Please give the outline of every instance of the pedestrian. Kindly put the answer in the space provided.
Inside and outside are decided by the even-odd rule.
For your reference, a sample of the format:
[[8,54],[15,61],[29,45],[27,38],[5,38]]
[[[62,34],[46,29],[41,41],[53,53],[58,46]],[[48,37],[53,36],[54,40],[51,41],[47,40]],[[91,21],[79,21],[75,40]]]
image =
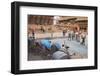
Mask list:
[[65,37],[66,32],[67,31],[63,30],[63,37]]
[[77,42],[78,40],[78,31],[75,32],[75,38]]
[[32,32],[30,32],[28,33],[28,37],[29,45],[30,45],[33,38]]
[[86,34],[85,43],[86,48],[88,45],[88,34]]
[[71,34],[72,34],[72,40],[74,40],[75,34],[73,30]]
[[86,38],[84,31],[81,35],[81,44],[85,45],[85,36]]
[[71,32],[69,30],[68,35],[68,40],[71,40]]

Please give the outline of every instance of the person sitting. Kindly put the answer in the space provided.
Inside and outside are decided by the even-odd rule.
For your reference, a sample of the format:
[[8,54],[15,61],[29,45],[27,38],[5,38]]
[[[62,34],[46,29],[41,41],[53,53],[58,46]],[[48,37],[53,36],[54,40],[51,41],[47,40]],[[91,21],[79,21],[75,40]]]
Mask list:
[[60,43],[56,42],[54,42],[53,44],[52,42],[51,49],[51,53],[49,54],[52,54],[60,49],[61,47]]
[[69,48],[69,46],[64,46],[66,45],[62,44],[62,48],[59,50],[62,51],[68,55],[70,59],[70,55],[68,50]]
[[61,49],[60,47],[60,49],[55,51],[52,55],[52,59],[70,59],[70,55],[68,51],[66,50],[70,47],[66,46],[65,48],[63,44]]

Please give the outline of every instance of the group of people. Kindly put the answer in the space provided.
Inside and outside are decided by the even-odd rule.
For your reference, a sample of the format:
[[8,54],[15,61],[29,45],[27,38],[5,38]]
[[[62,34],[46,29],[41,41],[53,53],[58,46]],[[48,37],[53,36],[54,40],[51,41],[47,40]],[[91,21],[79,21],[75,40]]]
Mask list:
[[71,41],[72,40],[77,40],[75,41],[80,42],[80,44],[87,46],[88,40],[88,36],[87,32],[83,31],[85,30],[79,31],[67,30],[68,31],[63,31],[63,37],[67,37],[67,39]]
[[[43,47],[41,49],[39,49],[42,54],[45,54],[45,52],[48,57],[49,55],[51,59],[70,59],[70,55],[68,51],[68,49],[69,47],[64,45],[63,43],[61,46],[61,43],[55,42],[51,42],[51,41],[47,39],[44,39],[40,41],[37,43],[42,44],[39,46]],[[63,37],[64,37],[71,41],[74,40],[78,42],[80,42],[80,44],[87,46],[88,44],[87,45],[88,41],[88,36],[87,31],[86,33],[83,29],[83,31],[79,31],[67,30],[68,31],[63,31]],[[30,51],[30,46],[33,46],[35,42],[34,31],[33,32],[29,32],[28,35],[28,43],[29,49]],[[43,50],[45,50],[43,53],[41,50],[43,48]]]

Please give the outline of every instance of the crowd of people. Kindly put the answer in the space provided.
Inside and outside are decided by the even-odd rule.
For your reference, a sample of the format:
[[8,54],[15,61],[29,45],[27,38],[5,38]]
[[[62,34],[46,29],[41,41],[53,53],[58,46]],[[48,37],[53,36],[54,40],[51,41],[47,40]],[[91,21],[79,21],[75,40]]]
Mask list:
[[87,46],[88,40],[88,36],[87,32],[83,30],[82,31],[78,31],[69,30],[65,31],[67,32],[63,31],[63,37],[67,37],[67,41],[68,40],[72,41],[70,40],[77,40],[75,41],[80,42],[80,44]]
[[[74,40],[78,42],[83,45],[88,46],[88,33],[86,31],[82,30],[78,31],[69,30],[65,31],[65,30],[61,33],[63,33],[63,37],[68,38],[66,39],[70,41]],[[30,42],[31,44],[32,40],[35,40],[34,33],[34,31],[30,32],[28,34],[28,40],[30,46]]]
[[[60,43],[55,42],[57,43],[51,42],[51,41],[47,39],[43,39],[37,42],[34,37],[34,30],[33,32],[29,32],[28,35],[28,47],[29,51],[34,51],[35,56],[37,54],[38,54],[44,57],[44,59],[70,59],[71,57],[69,51],[68,53],[68,48],[70,47],[63,45],[65,44],[60,45]],[[76,31],[76,32],[72,30],[68,30],[67,32],[65,31],[64,30],[63,35],[67,40],[72,41],[74,40],[78,42],[83,45],[87,46],[88,39],[88,35],[87,32],[83,31]]]

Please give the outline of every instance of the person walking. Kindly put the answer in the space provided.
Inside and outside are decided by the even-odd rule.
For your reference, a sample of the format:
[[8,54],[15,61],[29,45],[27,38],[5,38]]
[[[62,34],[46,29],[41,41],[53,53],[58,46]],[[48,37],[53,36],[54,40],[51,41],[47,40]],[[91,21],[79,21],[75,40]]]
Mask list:
[[63,30],[63,37],[65,37],[66,32],[67,31]]
[[68,31],[68,40],[71,40],[71,31]]
[[85,45],[85,37],[86,37],[84,32],[82,32],[81,37],[81,44]]

